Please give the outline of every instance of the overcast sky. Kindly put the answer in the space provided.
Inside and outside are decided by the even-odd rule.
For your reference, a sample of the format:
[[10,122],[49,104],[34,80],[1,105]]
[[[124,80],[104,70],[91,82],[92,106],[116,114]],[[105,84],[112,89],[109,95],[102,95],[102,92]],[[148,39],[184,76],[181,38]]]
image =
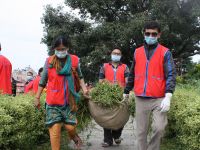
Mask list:
[[[41,18],[44,11],[44,6],[48,4],[53,4],[51,5],[56,6],[59,4],[63,4],[64,0],[0,0],[0,40],[2,48],[2,54],[6,56],[10,60],[12,64],[14,69],[20,68],[21,69],[30,65],[36,72],[40,67],[44,65],[45,59],[47,56],[47,47],[43,44],[41,44],[41,39],[43,36],[43,24],[41,24]],[[200,56],[197,56],[195,61],[199,60]]]
[[0,0],[0,41],[2,49],[1,53],[7,57],[11,62],[13,66],[13,69],[22,68],[29,66],[29,65],[36,71],[42,66],[44,65],[45,59],[47,56],[47,47],[43,44],[41,44],[41,39],[43,36],[43,24],[41,24],[41,18],[44,11],[44,6],[48,4],[53,4],[51,5],[56,6],[59,4],[63,4],[64,0]]

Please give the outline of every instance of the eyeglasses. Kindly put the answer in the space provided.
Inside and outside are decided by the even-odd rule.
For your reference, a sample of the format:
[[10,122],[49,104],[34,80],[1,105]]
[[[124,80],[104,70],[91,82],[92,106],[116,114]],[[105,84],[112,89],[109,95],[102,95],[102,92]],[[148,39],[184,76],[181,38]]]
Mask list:
[[145,36],[149,36],[152,35],[150,36],[155,37],[159,34],[156,32],[145,32]]

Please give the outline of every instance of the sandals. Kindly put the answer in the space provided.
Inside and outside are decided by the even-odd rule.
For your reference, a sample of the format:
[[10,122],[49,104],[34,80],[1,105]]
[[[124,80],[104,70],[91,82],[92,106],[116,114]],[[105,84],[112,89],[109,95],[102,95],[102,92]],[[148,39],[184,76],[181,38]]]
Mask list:
[[77,133],[74,138],[71,140],[73,140],[75,144],[75,148],[76,150],[80,150],[82,145],[83,144],[81,139],[78,135]]

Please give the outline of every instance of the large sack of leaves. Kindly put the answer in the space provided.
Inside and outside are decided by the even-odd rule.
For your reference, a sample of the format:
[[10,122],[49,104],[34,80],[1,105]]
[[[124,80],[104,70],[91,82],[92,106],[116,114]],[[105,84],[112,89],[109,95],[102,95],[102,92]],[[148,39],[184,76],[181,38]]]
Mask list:
[[98,83],[95,88],[91,91],[91,100],[88,101],[89,108],[91,115],[94,119],[101,127],[115,130],[120,128],[124,126],[127,122],[129,118],[130,114],[128,101],[122,101],[123,89],[118,85],[112,85],[106,82],[104,83]]

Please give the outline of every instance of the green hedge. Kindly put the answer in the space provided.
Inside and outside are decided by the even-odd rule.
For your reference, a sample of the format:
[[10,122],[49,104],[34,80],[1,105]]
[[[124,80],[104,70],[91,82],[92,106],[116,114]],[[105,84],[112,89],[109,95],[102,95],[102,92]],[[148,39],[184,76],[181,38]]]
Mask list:
[[200,87],[189,86],[187,85],[185,86],[179,86],[177,87],[172,101],[171,108],[169,113],[168,136],[169,137],[177,138],[175,139],[181,144],[177,145],[181,148],[179,149],[190,150],[199,150],[200,144]]
[[40,110],[36,110],[34,106],[33,107],[33,102],[34,98],[32,96],[28,95],[21,95],[14,98],[10,96],[4,96],[0,95],[0,149],[26,149],[32,145],[36,144],[38,142],[42,139],[47,135],[47,131],[45,127],[44,120],[45,113],[44,108],[44,96],[42,99],[42,106]]
[[[45,96],[41,96],[41,108],[42,109],[38,110],[33,106],[34,97],[30,95],[21,95],[14,97],[8,96],[4,96],[0,95],[0,149],[4,149],[8,150],[19,149],[21,150],[26,149],[36,149],[36,146],[49,141],[49,137],[47,129],[45,126],[45,111],[44,106],[45,100]],[[85,127],[89,123],[91,119],[90,120],[89,112],[87,108],[86,102],[82,96],[81,100],[78,105],[79,110],[78,111],[78,118],[79,122],[78,125],[78,129],[80,130]]]

